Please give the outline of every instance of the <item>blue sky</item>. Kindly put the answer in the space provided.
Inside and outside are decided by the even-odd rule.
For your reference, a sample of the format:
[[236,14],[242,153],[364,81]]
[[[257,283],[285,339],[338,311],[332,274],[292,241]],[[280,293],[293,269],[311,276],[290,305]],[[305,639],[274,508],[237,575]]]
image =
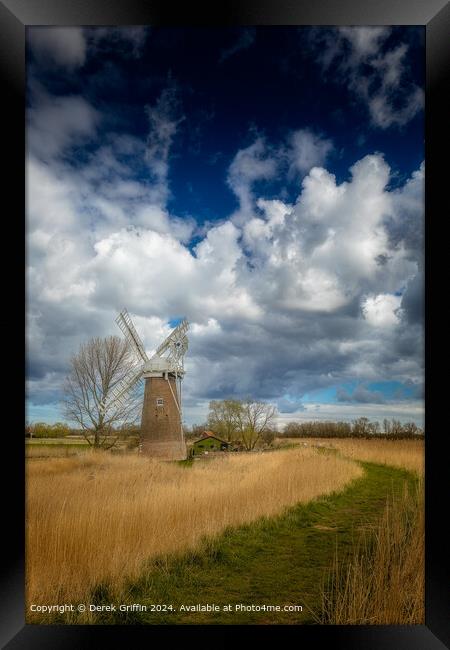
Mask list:
[[154,349],[179,318],[188,317],[191,327],[184,388],[186,422],[202,422],[210,399],[251,396],[278,404],[280,425],[293,419],[391,417],[423,423],[423,323],[424,29],[416,27],[267,27],[193,29],[143,28],[32,28],[27,29],[27,297],[28,419],[57,421],[62,385],[71,355],[86,338],[115,333],[114,316],[123,306],[128,308],[148,350]]

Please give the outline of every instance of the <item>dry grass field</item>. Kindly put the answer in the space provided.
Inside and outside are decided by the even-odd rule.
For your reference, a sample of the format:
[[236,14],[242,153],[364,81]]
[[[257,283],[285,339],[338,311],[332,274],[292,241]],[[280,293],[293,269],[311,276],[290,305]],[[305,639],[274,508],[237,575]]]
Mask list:
[[278,440],[301,446],[304,441],[308,446],[321,445],[325,447],[336,449],[346,457],[353,459],[399,467],[414,471],[420,475],[424,475],[424,440],[394,440],[378,439],[372,440],[348,438],[322,438],[312,439],[284,438]]
[[86,446],[80,450],[80,446],[76,445],[48,445],[40,444],[38,445],[26,445],[26,458],[40,459],[45,458],[65,458],[79,455],[81,450],[81,452],[88,451],[90,447]]
[[401,497],[390,496],[374,534],[361,537],[350,564],[342,566],[337,555],[323,592],[322,609],[316,621],[323,624],[345,625],[352,624],[402,625],[425,624],[425,597],[424,508],[423,481],[420,481],[412,492],[405,489]]
[[159,462],[133,455],[116,456],[103,452],[85,452],[76,457],[62,458],[28,458],[27,463],[27,534],[26,545],[27,601],[37,603],[84,602],[95,586],[102,583],[120,591],[126,579],[137,577],[150,558],[197,547],[204,536],[215,536],[227,527],[282,513],[285,508],[300,502],[306,503],[318,496],[342,490],[349,482],[363,475],[361,467],[352,461],[333,454],[320,454],[312,448],[293,448],[272,453],[232,454],[194,463],[191,467]]

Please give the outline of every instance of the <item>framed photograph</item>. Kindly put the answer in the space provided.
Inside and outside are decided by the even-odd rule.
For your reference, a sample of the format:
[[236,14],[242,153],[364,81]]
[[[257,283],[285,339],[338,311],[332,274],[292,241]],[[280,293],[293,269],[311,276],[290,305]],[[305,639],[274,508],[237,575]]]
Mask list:
[[438,192],[445,188],[444,167],[436,161],[448,109],[443,103],[448,57],[449,6],[444,2],[346,3],[272,3],[259,10],[247,2],[220,10],[175,9],[168,4],[36,2],[1,2],[1,55],[8,128],[10,181],[6,185],[25,246],[15,277],[25,268],[25,436],[20,422],[6,441],[15,460],[7,556],[10,560],[3,587],[6,597],[2,639],[5,648],[78,647],[200,636],[278,635],[280,627],[292,640],[348,648],[445,648],[449,641],[442,519],[435,506],[445,472],[429,382],[430,219],[440,211]]

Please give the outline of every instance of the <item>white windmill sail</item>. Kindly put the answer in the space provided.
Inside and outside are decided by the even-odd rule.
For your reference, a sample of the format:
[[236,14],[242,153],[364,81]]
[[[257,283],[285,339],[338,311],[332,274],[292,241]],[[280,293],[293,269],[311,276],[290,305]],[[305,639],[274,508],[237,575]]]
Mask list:
[[127,396],[130,391],[142,378],[144,363],[139,366],[132,368],[125,376],[124,378],[115,385],[109,393],[104,403],[103,408],[105,409],[114,405],[122,408],[126,402]]
[[181,376],[184,372],[184,366],[183,364],[184,356],[188,348],[188,340],[186,334],[190,325],[187,320],[183,320],[168,336],[160,345],[157,349],[155,353],[151,358],[149,364],[154,367],[161,366],[161,360],[164,360],[167,365],[167,369]]
[[146,362],[148,358],[143,344],[126,309],[123,309],[115,320],[127,340],[130,344],[138,360]]

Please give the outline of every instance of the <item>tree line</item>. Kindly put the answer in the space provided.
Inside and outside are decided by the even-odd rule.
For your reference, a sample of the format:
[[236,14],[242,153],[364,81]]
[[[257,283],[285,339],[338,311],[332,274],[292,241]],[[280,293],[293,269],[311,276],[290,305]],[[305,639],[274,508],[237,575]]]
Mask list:
[[320,421],[298,422],[293,422],[286,424],[282,431],[278,435],[285,437],[297,438],[308,437],[322,437],[327,438],[331,437],[342,438],[348,437],[359,438],[386,438],[405,439],[423,437],[425,432],[413,422],[402,423],[398,420],[394,419],[384,419],[381,424],[377,421],[371,421],[365,417],[361,417],[351,422]]
[[44,422],[37,422],[35,423],[28,423],[25,427],[25,436],[31,438],[58,438],[67,436],[76,432],[64,422],[57,422],[53,424],[49,424]]
[[[52,424],[41,422],[30,422],[25,425],[25,437],[30,438],[63,438],[67,436],[84,436],[89,435],[85,429],[70,427],[67,423],[59,422]],[[110,427],[109,432],[109,437],[113,437],[119,439],[138,438],[140,434],[140,427],[134,423],[124,423],[119,425]]]
[[403,423],[395,418],[378,421],[371,421],[366,417],[357,418],[351,422],[339,421],[321,421],[289,422],[280,432],[275,426],[276,410],[274,406],[262,402],[227,399],[210,401],[207,421],[185,429],[186,437],[192,439],[200,438],[205,431],[211,431],[219,438],[231,443],[240,443],[244,449],[251,450],[262,444],[271,445],[275,437],[298,438],[322,437],[327,438],[361,438],[416,439],[424,437],[424,431],[413,422]]

